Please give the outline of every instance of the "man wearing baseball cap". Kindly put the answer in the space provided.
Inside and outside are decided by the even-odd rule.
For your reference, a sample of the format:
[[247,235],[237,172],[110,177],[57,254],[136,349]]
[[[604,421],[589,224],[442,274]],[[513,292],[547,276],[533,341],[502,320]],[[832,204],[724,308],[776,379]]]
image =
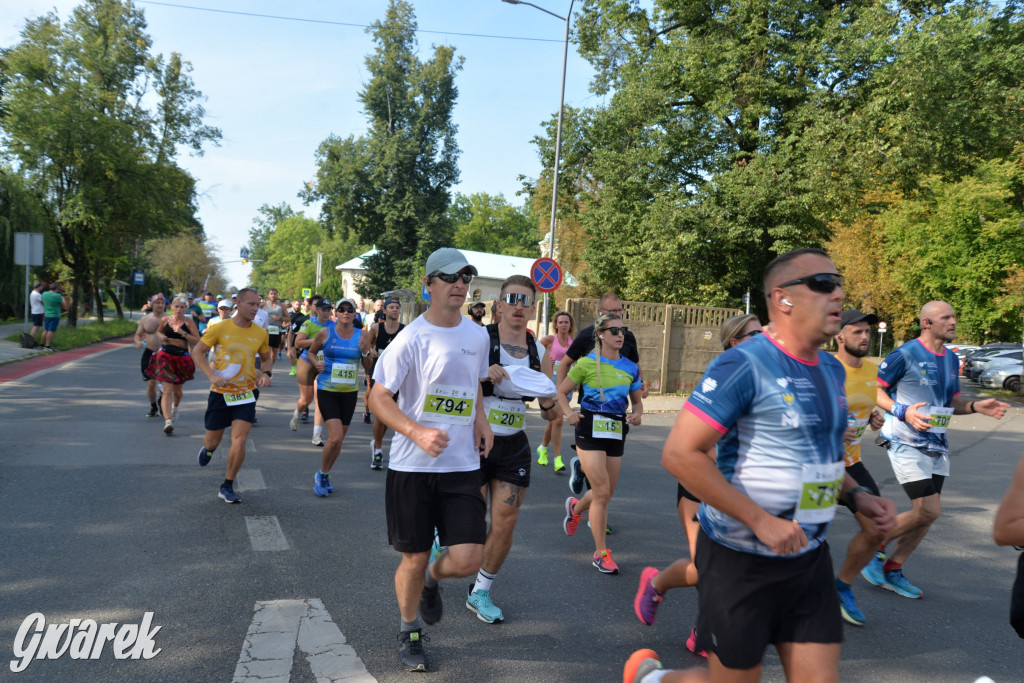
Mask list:
[[[388,465],[385,497],[389,544],[403,555],[394,578],[401,619],[399,658],[406,671],[427,671],[428,667],[419,618],[430,625],[440,622],[443,610],[439,580],[472,576],[480,567],[486,535],[485,504],[480,487],[480,456],[489,454],[494,436],[482,407],[481,381],[488,376],[488,334],[461,314],[468,287],[477,271],[456,248],[441,248],[428,256],[423,284],[430,295],[430,308],[395,338],[377,362],[368,401],[379,421],[396,430]],[[441,544],[448,547],[434,562],[429,562],[435,527]]]
[[483,326],[483,320],[486,310],[486,306],[482,301],[478,301],[471,306],[469,310],[469,316],[472,321],[478,325]]
[[[879,488],[861,459],[861,442],[866,429],[879,430],[883,423],[883,416],[875,407],[878,368],[874,362],[864,362],[864,357],[868,355],[872,328],[880,320],[875,314],[866,314],[856,310],[845,310],[840,315],[841,328],[835,338],[838,346],[836,357],[846,370],[845,388],[848,406],[848,428],[844,438],[845,471],[856,481],[858,487],[864,488],[876,496],[880,495]],[[862,626],[866,617],[857,606],[851,586],[860,570],[870,561],[877,547],[884,539],[884,534],[877,531],[873,523],[863,515],[849,501],[841,501],[855,516],[862,529],[850,541],[845,559],[837,575],[836,582],[842,617],[851,625]]]

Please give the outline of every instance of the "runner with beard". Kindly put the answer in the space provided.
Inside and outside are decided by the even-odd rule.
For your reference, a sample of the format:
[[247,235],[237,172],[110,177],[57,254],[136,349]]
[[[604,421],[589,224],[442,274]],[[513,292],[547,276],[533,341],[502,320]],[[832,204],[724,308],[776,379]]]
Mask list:
[[[371,326],[368,332],[367,344],[373,364],[369,373],[369,387],[371,390],[375,383],[373,376],[379,357],[399,333],[404,329],[405,325],[399,322],[402,310],[400,300],[396,298],[389,298],[384,304],[382,309],[386,316],[384,320]],[[383,469],[383,456],[382,447],[387,425],[378,420],[373,423],[373,438],[371,442],[371,469],[378,470]],[[397,400],[397,394],[393,397]]]
[[[469,308],[469,316],[472,321],[479,325],[483,326],[483,318],[487,309],[483,302],[476,302]],[[497,302],[495,302],[496,306]]]

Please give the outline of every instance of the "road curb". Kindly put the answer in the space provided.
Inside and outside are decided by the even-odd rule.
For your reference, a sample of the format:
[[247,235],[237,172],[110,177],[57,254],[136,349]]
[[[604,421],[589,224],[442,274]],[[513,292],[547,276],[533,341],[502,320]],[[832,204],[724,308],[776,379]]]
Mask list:
[[27,378],[37,373],[77,360],[132,344],[132,336],[116,336],[75,349],[42,354],[36,354],[13,360],[0,367],[0,386]]

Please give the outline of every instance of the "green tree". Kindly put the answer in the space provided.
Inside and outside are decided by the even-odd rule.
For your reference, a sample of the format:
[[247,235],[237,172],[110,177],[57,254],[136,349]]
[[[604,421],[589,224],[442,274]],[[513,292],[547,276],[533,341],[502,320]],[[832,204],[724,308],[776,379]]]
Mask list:
[[131,266],[122,248],[144,239],[184,231],[197,232],[194,180],[173,161],[180,147],[201,155],[203,144],[218,141],[221,132],[202,123],[204,112],[191,79],[191,66],[175,53],[169,59],[151,55],[144,14],[128,0],[85,0],[64,24],[54,12],[26,23],[19,43],[6,51],[7,81],[3,94],[2,142],[6,153],[14,157],[30,188],[43,206],[62,261],[74,276],[70,322],[74,324],[83,286],[95,296],[109,277]]
[[192,292],[198,296],[198,292],[206,285],[213,291],[221,289],[226,281],[214,247],[207,241],[192,235],[182,234],[176,236],[151,240],[146,245],[146,255],[155,275],[168,281],[173,289],[169,294]]
[[[45,233],[47,226],[46,218],[41,205],[27,189],[22,178],[11,169],[0,164],[0,261],[5,267],[0,270],[0,318],[20,317],[24,314],[25,290],[25,266],[13,266],[14,232]],[[44,239],[44,247],[52,260],[55,249]],[[34,278],[46,273],[38,267],[30,267]]]
[[286,202],[273,206],[266,204],[261,205],[258,211],[258,215],[252,219],[252,226],[249,231],[248,247],[250,251],[250,258],[253,262],[250,277],[250,284],[258,286],[262,283],[264,265],[269,259],[268,249],[270,238],[280,222],[295,215],[294,211]]
[[454,244],[457,248],[490,253],[526,257],[536,257],[540,255],[538,244],[539,238],[536,222],[529,214],[527,207],[518,208],[509,204],[501,194],[495,196],[483,192],[470,195],[457,194],[448,210],[449,219],[454,227]]
[[370,127],[364,136],[341,139],[332,135],[317,148],[317,181],[302,193],[307,201],[323,200],[321,221],[330,233],[351,230],[360,243],[376,245],[377,253],[366,260],[367,276],[361,286],[368,292],[377,292],[408,285],[428,254],[440,246],[452,244],[452,227],[446,212],[450,201],[450,189],[458,180],[456,128],[451,115],[457,96],[455,73],[462,67],[451,46],[435,46],[428,62],[417,57],[416,23],[412,5],[404,0],[390,0],[385,18],[369,27],[377,49],[365,59],[370,78],[359,95]]

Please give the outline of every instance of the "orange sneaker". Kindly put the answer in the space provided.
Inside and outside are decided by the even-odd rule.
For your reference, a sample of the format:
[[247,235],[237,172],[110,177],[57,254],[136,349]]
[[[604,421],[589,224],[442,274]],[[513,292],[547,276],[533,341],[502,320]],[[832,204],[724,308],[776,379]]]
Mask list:
[[652,649],[641,649],[634,652],[629,658],[624,666],[623,677],[623,683],[639,683],[647,674],[662,668],[658,655]]

